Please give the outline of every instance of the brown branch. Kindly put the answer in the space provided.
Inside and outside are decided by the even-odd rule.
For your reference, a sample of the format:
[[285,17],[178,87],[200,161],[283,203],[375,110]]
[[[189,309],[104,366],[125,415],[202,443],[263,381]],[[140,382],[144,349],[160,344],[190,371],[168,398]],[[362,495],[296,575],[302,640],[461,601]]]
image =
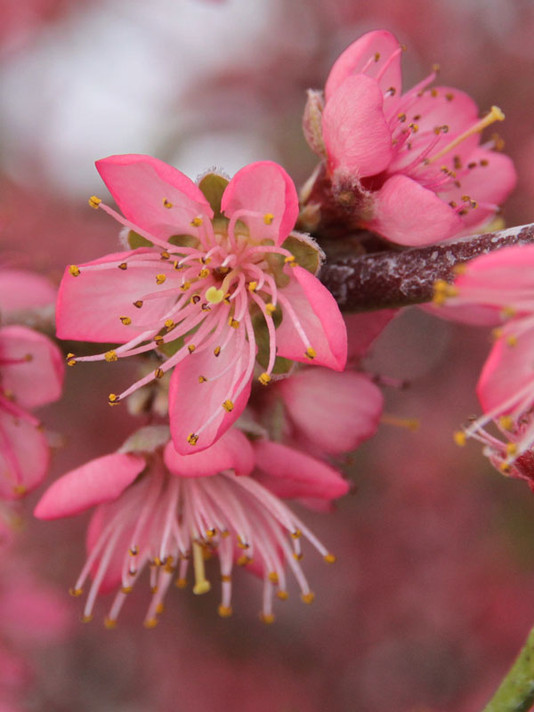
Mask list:
[[[336,254],[323,265],[319,276],[324,285],[331,291],[343,311],[366,311],[407,306],[432,300],[434,282],[439,279],[451,282],[453,278],[453,267],[488,252],[512,245],[534,243],[534,223],[497,232],[483,234],[450,242],[425,247],[383,251],[364,255],[345,252],[344,256],[336,246]],[[323,245],[329,253],[328,245]]]

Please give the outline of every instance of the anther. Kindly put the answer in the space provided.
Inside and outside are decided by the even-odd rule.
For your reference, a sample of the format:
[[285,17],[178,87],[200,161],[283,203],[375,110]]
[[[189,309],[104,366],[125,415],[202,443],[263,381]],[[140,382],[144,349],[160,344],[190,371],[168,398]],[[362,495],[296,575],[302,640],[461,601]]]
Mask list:
[[166,280],[166,275],[164,274],[157,274],[155,278],[156,279],[156,283],[159,285],[163,284]]
[[104,620],[104,625],[106,629],[112,629],[116,627],[117,621],[117,620],[110,617],[106,617]]
[[81,621],[84,623],[88,623],[92,621],[93,617],[90,613],[89,615],[82,615],[81,617]]
[[263,372],[258,378],[258,380],[262,385],[266,386],[270,383],[271,379],[271,377],[267,372]]
[[122,324],[126,326],[130,325],[132,321],[130,317],[126,316],[123,316],[119,317]]
[[508,415],[503,415],[498,419],[498,423],[504,430],[509,431],[513,431],[514,427],[514,421],[512,417]]
[[236,563],[240,566],[245,566],[252,562],[252,558],[244,554],[239,557],[238,558]]
[[96,196],[91,196],[88,201],[89,206],[97,210],[102,201]]
[[275,585],[279,583],[279,577],[277,573],[273,571],[274,572],[269,572],[268,576],[268,580]]
[[189,344],[187,347],[190,354],[192,354],[196,349],[196,348],[195,344]]
[[265,308],[268,314],[273,314],[276,310],[276,306],[270,302],[269,302],[265,304]]
[[464,431],[456,431],[453,435],[454,442],[459,446],[462,447],[466,444],[467,437]]
[[201,226],[203,222],[202,218],[198,217],[196,217],[191,221],[191,225],[195,227],[197,227]]
[[230,617],[232,615],[233,611],[231,606],[226,606],[222,604],[221,603],[218,607],[218,615],[224,618]]
[[324,555],[324,561],[329,564],[332,564],[336,562],[336,560],[337,560],[335,555],[331,553],[326,553],[328,554]]
[[377,62],[380,60],[381,56],[382,55],[378,52],[376,52],[374,56],[374,61]]
[[258,286],[258,282],[256,281],[252,281],[248,283],[248,288],[250,292],[255,292]]
[[271,213],[266,213],[263,217],[264,223],[267,225],[271,225],[274,219],[274,215]]
[[222,407],[228,412],[230,412],[232,411],[234,407],[234,403],[231,400],[227,399],[222,403]]
[[178,588],[183,589],[187,587],[187,580],[184,578],[177,578],[175,582],[175,586]]
[[69,267],[69,271],[72,276],[76,277],[80,275],[80,270],[78,266],[76,265],[70,265]]
[[305,356],[312,360],[316,357],[316,352],[312,347],[309,347],[306,349]]
[[151,629],[155,628],[158,624],[158,620],[156,617],[152,617],[145,620],[143,624],[145,628],[150,629]]
[[205,376],[201,375],[198,378],[198,382],[201,383],[203,383],[207,381],[208,380]]
[[198,441],[199,435],[194,433],[188,434],[187,441],[190,445],[194,446],[196,445]]
[[157,368],[154,372],[154,376],[156,379],[160,379],[163,378],[164,374],[164,373],[163,369],[159,368]]
[[74,354],[69,352],[66,357],[68,367],[69,366],[74,366],[76,363],[75,355]]
[[161,335],[157,334],[154,338],[155,343],[159,346],[160,345],[163,343],[164,343],[164,337]]
[[113,406],[118,404],[120,400],[120,396],[113,393],[110,393],[108,397],[108,401],[109,405]]
[[168,251],[165,250],[161,252],[160,257],[163,260],[169,260],[171,255],[170,254]]
[[239,327],[240,323],[239,321],[232,317],[229,317],[228,321],[228,325],[233,328],[236,329]]
[[167,198],[163,198],[163,206],[168,209],[170,209],[173,207],[173,203],[168,200]]
[[220,355],[221,351],[221,347],[220,346],[216,346],[213,352],[216,358],[217,357]]
[[277,590],[276,596],[281,600],[287,600],[289,597],[289,593],[285,590],[279,590],[278,592]]
[[74,596],[72,597],[77,597],[81,596],[83,592],[82,588],[78,588],[73,587],[69,588],[69,595]]
[[210,275],[210,271],[208,268],[204,268],[199,272],[198,276],[200,279],[204,279],[206,278]]
[[142,300],[138,300],[134,302],[133,301],[133,305],[137,308],[139,309],[143,306],[143,302]]
[[113,350],[109,350],[111,351],[106,352],[104,356],[105,360],[108,362],[114,362],[118,360],[118,356],[116,352]]
[[309,604],[313,602],[315,598],[315,594],[313,592],[309,591],[309,592],[301,594],[301,599],[304,603]]
[[175,323],[172,319],[168,319],[163,322],[167,332],[168,332],[175,328],[176,324]]
[[259,617],[262,622],[266,624],[270,624],[274,623],[276,617],[272,614],[268,614],[261,612],[263,613],[260,613]]
[[125,270],[126,270],[128,266],[126,262],[125,262],[118,264],[118,268],[124,271]]
[[181,291],[185,292],[186,291],[191,288],[191,282],[189,281],[185,281],[180,287]]
[[291,267],[295,267],[297,264],[295,257],[292,255],[289,256],[285,258],[285,263],[289,265]]
[[293,539],[297,539],[301,538],[302,534],[301,530],[297,529],[295,529],[292,533],[291,531],[291,536]]

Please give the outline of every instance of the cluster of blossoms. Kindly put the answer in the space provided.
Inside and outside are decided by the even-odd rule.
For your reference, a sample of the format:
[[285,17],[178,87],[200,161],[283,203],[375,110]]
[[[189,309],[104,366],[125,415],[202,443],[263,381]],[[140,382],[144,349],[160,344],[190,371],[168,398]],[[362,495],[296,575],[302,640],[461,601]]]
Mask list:
[[380,390],[359,368],[359,359],[392,314],[361,322],[362,333],[348,343],[346,323],[332,295],[317,278],[324,255],[310,235],[294,231],[295,225],[324,236],[341,221],[345,232],[364,227],[399,245],[427,244],[462,233],[489,220],[516,180],[510,160],[494,151],[494,143],[479,144],[479,134],[485,126],[504,117],[497,107],[479,121],[477,107],[464,93],[443,87],[427,89],[436,73],[402,95],[399,42],[387,32],[371,32],[349,47],[332,68],[324,94],[310,93],[304,119],[305,137],[322,162],[303,191],[301,205],[293,182],[281,166],[265,160],[242,168],[231,180],[211,172],[196,182],[159,160],[143,155],[112,156],[97,162],[97,169],[121,212],[93,196],[88,203],[114,217],[121,225],[122,250],[84,264],[71,264],[64,273],[57,301],[57,336],[65,340],[107,344],[101,353],[88,352],[86,345],[67,355],[67,364],[100,360],[113,364],[134,356],[142,366],[138,381],[108,396],[113,407],[128,399],[131,410],[146,421],[117,452],[92,460],[61,477],[45,493],[34,512],[41,519],[61,519],[96,506],[87,535],[88,558],[71,592],[78,597],[89,586],[83,617],[91,620],[99,592],[116,591],[106,621],[111,627],[143,569],[149,568],[152,597],[144,624],[156,625],[170,583],[184,588],[191,567],[196,595],[210,591],[207,558],[218,556],[221,582],[220,615],[232,613],[232,571],[237,563],[263,579],[262,620],[272,622],[274,598],[288,598],[288,569],[294,576],[304,603],[314,599],[300,562],[306,540],[329,563],[336,558],[285,504],[287,498],[323,512],[350,488],[335,464],[377,430],[383,404]]
[[305,206],[301,222],[314,230],[326,232],[341,225],[341,230],[366,228],[399,245],[424,245],[471,232],[490,220],[515,184],[516,174],[511,159],[493,150],[499,146],[496,138],[480,145],[480,132],[488,125],[505,117],[497,106],[479,120],[477,106],[469,96],[458,89],[442,86],[429,87],[436,77],[436,70],[409,91],[402,92],[401,64],[402,47],[393,35],[385,31],[375,31],[365,35],[346,49],[334,64],[326,83],[324,92],[310,92],[304,118],[304,131],[311,148],[322,160],[302,193]]
[[[484,413],[455,435],[456,441],[462,445],[468,437],[482,441],[490,461],[503,473],[526,480],[534,488],[534,461],[532,449],[534,442],[534,422],[532,417],[534,405],[534,364],[532,356],[534,352],[534,284],[530,264],[534,259],[534,246],[526,245],[506,248],[480,257],[460,266],[454,285],[438,282],[435,286],[435,303],[461,310],[464,316],[469,315],[471,322],[494,326],[494,344],[483,368],[477,386],[477,393]],[[493,422],[505,441],[491,434],[486,427]]]

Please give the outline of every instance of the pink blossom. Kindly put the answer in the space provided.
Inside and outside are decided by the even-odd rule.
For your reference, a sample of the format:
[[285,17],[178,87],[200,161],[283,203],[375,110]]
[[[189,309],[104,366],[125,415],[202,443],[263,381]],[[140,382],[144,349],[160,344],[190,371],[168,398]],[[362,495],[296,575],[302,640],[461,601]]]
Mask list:
[[[532,409],[534,405],[534,369],[532,356],[534,352],[534,281],[532,277],[532,266],[534,262],[534,245],[509,247],[480,257],[462,266],[453,286],[440,281],[436,286],[436,301],[454,309],[471,311],[477,309],[481,319],[500,324],[494,331],[495,342],[483,368],[477,386],[477,392],[484,414],[469,424],[455,436],[460,445],[468,438],[475,438],[482,442],[491,461],[503,472],[532,481],[533,470],[529,453],[534,443],[534,423],[532,419]],[[493,421],[508,442],[504,442],[490,433],[485,427]]]
[[[509,158],[494,151],[495,141],[480,144],[480,132],[488,125],[505,117],[496,106],[480,120],[474,101],[462,91],[444,86],[428,88],[436,76],[436,71],[407,92],[402,93],[400,64],[402,49],[396,38],[387,31],[374,31],[365,35],[348,47],[334,64],[326,83],[323,99],[316,91],[310,94],[304,118],[304,130],[311,148],[324,160],[315,182],[306,188],[305,201],[311,205],[318,203],[325,221],[341,216],[355,226],[367,228],[398,244],[407,245],[429,244],[479,227],[494,216],[499,205],[513,188],[516,178],[514,167]],[[328,215],[329,206],[321,206],[326,191],[337,205],[337,216]]]
[[[248,567],[263,578],[262,620],[270,623],[274,618],[272,609],[274,596],[287,598],[286,566],[293,573],[305,602],[311,602],[313,596],[300,564],[302,539],[306,540],[330,563],[334,558],[302,521],[274,494],[251,475],[255,467],[272,471],[274,460],[281,454],[266,443],[253,447],[240,430],[231,429],[209,448],[186,456],[181,455],[168,438],[168,428],[154,426],[140,430],[119,452],[92,461],[68,473],[54,483],[43,496],[35,511],[37,518],[52,519],[77,513],[98,503],[89,528],[87,561],[73,589],[74,595],[79,595],[90,574],[92,579],[84,610],[84,620],[91,618],[97,594],[120,587],[111,606],[107,620],[109,625],[114,625],[121,608],[143,569],[149,564],[153,597],[144,621],[147,626],[154,626],[162,610],[165,593],[175,578],[177,587],[185,587],[188,568],[192,561],[195,594],[207,593],[211,589],[204,561],[212,552],[218,555],[222,584],[219,612],[223,617],[231,614],[232,570],[235,563]],[[329,500],[344,495],[349,487],[333,468],[283,447],[284,475],[289,489],[282,496],[299,497],[307,494]],[[150,442],[151,454],[130,448],[146,448]]]
[[[198,186],[177,170],[147,156],[114,156],[97,162],[98,170],[125,216],[121,216],[94,197],[90,202],[113,216],[147,245],[67,269],[60,288],[57,320],[59,338],[121,343],[119,347],[97,356],[72,358],[68,361],[104,359],[111,362],[131,355],[154,352],[164,359],[156,369],[121,393],[110,395],[110,403],[116,403],[143,385],[173,369],[169,395],[171,430],[176,449],[183,454],[210,446],[240,416],[249,396],[257,356],[261,364],[260,383],[267,386],[279,357],[343,370],[346,359],[346,329],[333,297],[310,271],[298,265],[286,242],[298,214],[298,202],[294,185],[281,167],[271,162],[254,163],[240,170],[230,182],[210,174]],[[315,259],[315,268],[319,265],[316,249],[304,236],[291,236],[291,240]],[[267,345],[258,353],[258,343]]]
[[4,499],[15,499],[38,485],[45,476],[49,461],[49,450],[45,434],[41,430],[39,420],[29,411],[58,399],[61,393],[64,370],[62,356],[57,347],[45,336],[25,327],[13,325],[0,328],[0,497]]

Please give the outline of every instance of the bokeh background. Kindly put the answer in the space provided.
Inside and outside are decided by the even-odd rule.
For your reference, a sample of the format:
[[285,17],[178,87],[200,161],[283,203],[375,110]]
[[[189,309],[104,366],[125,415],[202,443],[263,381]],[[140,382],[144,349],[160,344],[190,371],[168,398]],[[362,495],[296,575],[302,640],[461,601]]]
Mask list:
[[[160,627],[147,632],[141,624],[149,593],[140,586],[126,606],[115,631],[106,631],[99,618],[86,626],[76,621],[82,607],[66,595],[83,563],[85,518],[55,524],[32,521],[31,511],[39,492],[25,503],[25,518],[14,558],[5,564],[3,591],[16,584],[15,633],[0,622],[2,645],[21,646],[29,662],[16,709],[34,712],[234,712],[468,712],[482,709],[534,622],[534,498],[524,483],[507,480],[490,469],[474,443],[460,451],[450,434],[478,408],[473,388],[490,343],[488,331],[441,321],[415,308],[394,319],[365,362],[366,369],[385,380],[388,419],[418,418],[418,431],[387,424],[345,464],[355,487],[333,515],[303,514],[339,559],[335,567],[327,567],[310,552],[304,563],[317,596],[313,606],[303,606],[296,595],[278,606],[276,625],[268,627],[257,621],[261,583],[238,571],[233,619],[218,619],[216,593],[197,599],[188,592],[171,591]],[[508,225],[534,221],[534,172],[534,4],[526,0],[244,0],[0,0],[0,239],[2,264],[34,269],[58,283],[64,264],[94,258],[116,246],[116,226],[106,216],[88,209],[86,197],[103,193],[93,161],[114,153],[149,153],[173,164],[193,178],[213,166],[231,174],[251,160],[276,159],[302,184],[315,164],[299,129],[307,87],[321,88],[334,59],[349,43],[370,29],[389,28],[409,47],[404,57],[406,87],[426,76],[436,61],[441,65],[440,83],[470,91],[483,111],[498,103],[508,118],[498,129],[519,171],[519,185],[503,212]],[[116,372],[100,363],[68,370],[65,399],[41,412],[57,446],[50,480],[89,459],[115,450],[133,428],[124,409],[108,409],[105,397],[118,386]],[[26,593],[43,586],[62,611],[61,635],[36,645],[42,623]],[[20,644],[20,630],[35,633]]]

